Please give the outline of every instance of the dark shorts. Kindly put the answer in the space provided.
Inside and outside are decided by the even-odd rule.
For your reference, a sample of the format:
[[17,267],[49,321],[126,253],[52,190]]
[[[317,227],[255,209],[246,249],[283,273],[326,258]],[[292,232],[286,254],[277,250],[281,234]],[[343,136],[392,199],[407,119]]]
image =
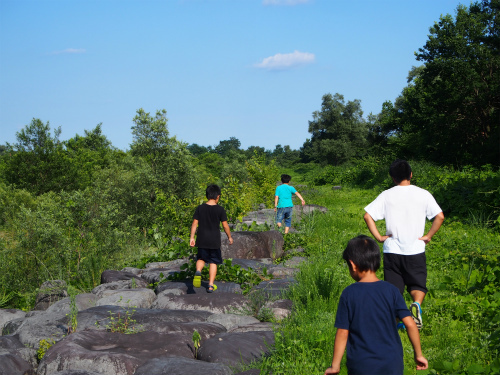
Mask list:
[[222,262],[221,249],[208,249],[198,248],[197,259],[198,260],[203,260],[205,263],[222,264]]
[[427,275],[426,258],[425,253],[415,254],[417,255],[404,255],[388,253],[383,253],[384,280],[396,286],[403,295],[405,285],[409,293],[413,290],[418,290],[427,293],[426,283]]
[[291,226],[293,207],[283,207],[281,208],[277,208],[277,217],[276,219],[277,223],[281,223],[284,219],[285,221],[285,226],[287,227],[291,227]]

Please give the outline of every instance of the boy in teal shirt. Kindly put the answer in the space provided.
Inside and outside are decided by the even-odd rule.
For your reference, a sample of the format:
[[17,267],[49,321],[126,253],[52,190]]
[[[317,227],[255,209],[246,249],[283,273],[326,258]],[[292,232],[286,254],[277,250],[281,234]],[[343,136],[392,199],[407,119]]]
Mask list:
[[282,185],[277,186],[275,193],[275,211],[277,211],[277,217],[276,219],[278,227],[281,228],[282,221],[285,220],[285,234],[288,234],[291,224],[292,218],[293,206],[292,195],[295,194],[301,199],[302,205],[305,205],[305,201],[302,196],[298,193],[294,187],[289,185],[290,179],[291,181],[291,176],[286,174],[282,174],[281,179]]

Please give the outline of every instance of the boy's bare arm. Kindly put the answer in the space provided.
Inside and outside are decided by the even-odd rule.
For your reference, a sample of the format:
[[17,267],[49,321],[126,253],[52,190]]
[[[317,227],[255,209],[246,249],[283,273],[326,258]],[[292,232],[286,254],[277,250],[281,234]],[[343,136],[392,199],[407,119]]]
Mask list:
[[302,203],[302,205],[305,205],[305,201],[301,195],[299,194],[301,193],[295,192],[295,195],[299,197]]
[[445,213],[441,212],[437,215],[436,215],[434,219],[431,227],[428,233],[419,239],[419,240],[423,240],[426,244],[430,242],[432,237],[438,231],[442,224],[444,220],[444,214]]
[[408,337],[413,347],[414,351],[414,359],[418,370],[423,370],[428,368],[428,363],[427,359],[423,356],[421,348],[419,332],[417,327],[412,317],[408,316],[404,318],[403,317],[402,321],[405,325]]
[[275,195],[275,203],[274,201],[275,208],[275,212],[278,204],[279,198],[279,196]]
[[198,224],[198,220],[194,219],[191,227],[190,240],[190,246],[193,247],[195,246],[195,240],[194,238]]
[[223,221],[222,223],[224,231],[226,234],[228,238],[229,244],[232,245],[233,243],[233,241],[227,221]]
[[345,329],[338,328],[336,334],[335,338],[333,358],[332,362],[332,366],[325,370],[325,375],[332,374],[338,374],[340,371],[340,364],[346,347],[349,331]]
[[375,222],[371,216],[366,212],[364,216],[364,219],[370,232],[378,242],[383,243],[386,239],[390,237],[386,235],[382,236],[379,232],[376,226]]

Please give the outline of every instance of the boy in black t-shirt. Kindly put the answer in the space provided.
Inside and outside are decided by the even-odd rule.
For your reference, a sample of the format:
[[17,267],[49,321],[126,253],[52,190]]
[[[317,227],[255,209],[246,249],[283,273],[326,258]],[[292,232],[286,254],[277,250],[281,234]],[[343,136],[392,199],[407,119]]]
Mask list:
[[350,275],[357,282],[345,288],[340,297],[335,321],[336,333],[332,365],[325,371],[325,375],[336,374],[340,373],[340,366],[344,351],[347,347],[347,358],[346,365],[348,374],[355,375],[400,375],[404,373],[403,349],[400,337],[395,322],[397,318],[401,319],[406,326],[407,334],[414,350],[414,358],[417,370],[428,369],[428,362],[422,353],[418,329],[398,289],[388,282],[379,280],[376,273],[380,266],[380,251],[376,241],[367,236],[362,235],[350,240],[342,255],[349,268]]
[[[196,267],[196,271],[193,282],[193,286],[197,288],[201,286],[201,271],[205,265],[205,263],[209,263],[209,285],[207,291],[210,294],[218,288],[214,283],[217,271],[217,265],[222,263],[220,229],[220,223],[222,222],[223,228],[228,238],[230,246],[233,242],[227,220],[227,216],[224,208],[218,205],[221,193],[221,188],[217,185],[209,185],[206,190],[207,202],[198,206],[195,211],[191,228],[190,243],[191,248],[197,245],[198,249]],[[198,231],[196,241],[194,238],[197,227]]]

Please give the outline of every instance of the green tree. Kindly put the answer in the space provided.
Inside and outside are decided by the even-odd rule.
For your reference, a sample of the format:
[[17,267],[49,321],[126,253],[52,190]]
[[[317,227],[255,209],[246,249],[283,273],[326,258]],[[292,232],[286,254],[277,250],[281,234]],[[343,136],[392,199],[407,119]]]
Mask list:
[[321,110],[313,112],[313,120],[309,122],[309,131],[312,135],[311,139],[306,140],[302,149],[302,155],[305,161],[315,161],[324,164],[340,165],[352,158],[362,156],[365,152],[366,138],[368,130],[367,125],[362,116],[361,103],[359,100],[349,101],[345,103],[343,95],[337,93],[333,97],[330,93],[323,96]]
[[[195,192],[197,184],[192,163],[192,156],[188,150],[187,145],[179,141],[174,137],[169,137],[169,133],[167,125],[166,110],[158,110],[154,117],[140,108],[133,120],[135,126],[132,126],[133,142],[131,146],[132,155],[144,158],[150,166],[155,177],[155,185],[167,194],[173,194],[180,198],[191,197]],[[153,190],[151,193],[154,198],[155,193]]]
[[241,142],[235,137],[230,137],[229,140],[223,140],[219,142],[219,145],[215,146],[214,151],[216,153],[222,156],[227,156],[230,152],[231,151],[238,151],[240,150]]
[[500,2],[496,0],[486,0],[482,2],[472,3],[468,8],[463,5],[458,6],[455,18],[448,14],[444,16],[430,28],[430,35],[426,43],[416,54],[416,59],[425,65],[411,77],[412,83],[403,90],[400,109],[397,118],[399,130],[399,141],[405,152],[421,159],[425,159],[444,164],[452,164],[459,166],[469,164],[475,165],[490,164],[499,165],[500,161],[500,27],[499,23],[500,9]]
[[49,121],[45,124],[39,119],[33,118],[30,124],[25,127],[21,131],[16,133],[17,142],[13,145],[7,144],[9,152],[5,155],[3,169],[4,178],[7,183],[16,185],[19,189],[24,189],[38,195],[50,191],[58,191],[67,189],[71,189],[76,179],[70,163],[64,150],[63,145],[59,140],[59,136],[61,132],[60,127],[55,130],[52,136]]

